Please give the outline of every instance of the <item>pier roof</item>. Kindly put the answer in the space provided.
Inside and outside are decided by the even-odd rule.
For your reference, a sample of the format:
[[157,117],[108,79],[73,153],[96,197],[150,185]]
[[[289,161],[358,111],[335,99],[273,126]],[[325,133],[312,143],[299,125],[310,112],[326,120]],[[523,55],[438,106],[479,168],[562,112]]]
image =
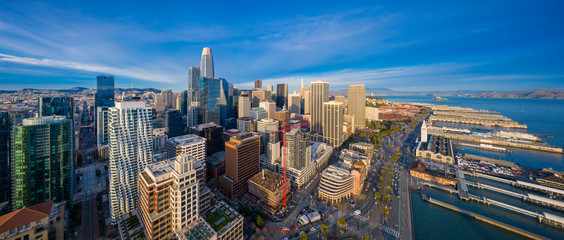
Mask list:
[[539,189],[544,191],[553,192],[562,195],[564,195],[564,190],[557,189],[540,185],[523,181],[517,180],[516,182],[521,185],[533,188]]
[[527,193],[527,197],[528,197],[531,199],[541,202],[549,203],[550,204],[561,207],[564,207],[564,202],[556,200],[549,198],[544,197],[536,195],[534,195]]
[[556,215],[545,212],[543,212],[545,218],[549,219],[550,220],[555,222],[564,223],[564,217],[563,217]]

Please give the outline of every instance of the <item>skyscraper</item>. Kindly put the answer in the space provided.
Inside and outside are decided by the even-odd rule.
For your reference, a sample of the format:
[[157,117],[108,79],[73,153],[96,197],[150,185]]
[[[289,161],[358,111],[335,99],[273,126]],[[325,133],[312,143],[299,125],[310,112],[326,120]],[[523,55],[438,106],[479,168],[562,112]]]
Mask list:
[[228,142],[225,143],[225,175],[222,175],[219,179],[219,190],[226,196],[232,200],[239,196],[247,190],[248,182],[247,184],[248,179],[259,172],[260,168],[260,137],[251,133],[244,133],[231,138]]
[[309,139],[307,135],[302,132],[299,128],[293,128],[290,132],[286,134],[288,163],[288,167],[294,168],[299,170],[305,167],[311,157],[311,147],[309,143]]
[[109,120],[109,107],[105,106],[99,106],[96,111],[96,121],[97,139],[97,143],[98,147],[101,147],[105,145],[109,144],[109,134],[108,130]]
[[72,97],[40,97],[39,102],[38,113],[39,117],[46,116],[64,116],[69,120],[73,121],[74,106],[74,102]]
[[276,100],[277,107],[281,108],[282,109],[283,107],[288,105],[288,84],[283,83],[281,84],[277,84],[277,92],[276,90],[277,98],[277,102]]
[[262,81],[260,79],[256,79],[258,80],[255,80],[255,88],[258,89],[262,89]]
[[248,116],[249,111],[251,108],[251,103],[248,95],[242,95],[238,97],[239,101],[238,102],[238,116],[239,118]]
[[214,78],[214,66],[212,52],[210,48],[206,47],[204,47],[202,53],[200,69],[201,73],[201,77],[212,78]]
[[56,203],[71,200],[73,191],[73,137],[71,121],[63,116],[49,116],[47,117],[29,118],[23,120],[22,124],[13,126],[12,132],[11,163],[12,193],[12,210],[16,210],[32,205],[49,201],[53,201]]
[[253,108],[250,110],[249,111],[249,117],[251,117],[255,119],[257,121],[261,121],[259,120],[268,118],[268,113],[265,109],[261,107],[256,107],[258,108]]
[[152,121],[152,112],[151,108],[147,106],[145,102],[116,102],[116,106],[109,109],[110,114],[109,123],[110,148],[109,173],[110,209],[112,223],[115,224],[125,215],[136,209],[137,203],[138,175],[152,159],[153,136]]
[[288,98],[288,104],[287,106],[290,113],[300,114],[301,102],[301,97],[298,93],[294,92],[294,93],[289,95]]
[[9,209],[9,204],[11,193],[11,180],[9,156],[10,156],[11,128],[12,125],[10,119],[8,112],[0,112],[0,215],[7,213]]
[[364,128],[365,124],[365,115],[366,109],[365,111],[366,99],[366,93],[364,85],[350,85],[348,92],[348,115],[354,115],[354,122],[355,128]]
[[310,110],[311,116],[311,131],[314,133],[319,133],[323,132],[323,104],[329,100],[329,83],[321,81],[311,82],[311,106]]
[[168,110],[166,113],[166,118],[165,127],[168,137],[171,138],[178,136],[183,135],[184,131],[184,128],[182,122],[182,117],[179,110]]
[[337,147],[343,143],[344,139],[343,125],[344,115],[344,110],[342,102],[331,101],[323,103],[323,138],[326,143],[330,144],[335,147]]
[[268,115],[268,117],[266,118],[273,119],[275,118],[276,108],[276,103],[270,99],[267,99],[260,102],[259,106],[263,108],[267,111]]
[[200,74],[200,69],[201,68],[192,66],[193,67],[189,67],[188,76],[188,90],[197,90],[200,88],[199,84],[201,73]]
[[204,110],[203,115],[203,123],[208,123],[212,122],[219,123],[224,126],[228,116],[227,112],[228,108],[229,85],[225,79],[221,79],[201,77],[200,80],[201,93],[200,102],[201,106]]
[[97,91],[95,97],[95,109],[99,106],[104,106],[113,107],[114,105],[114,77],[112,76],[97,76]]
[[305,87],[302,91],[302,110],[303,114],[310,114],[311,112],[311,94],[310,87]]

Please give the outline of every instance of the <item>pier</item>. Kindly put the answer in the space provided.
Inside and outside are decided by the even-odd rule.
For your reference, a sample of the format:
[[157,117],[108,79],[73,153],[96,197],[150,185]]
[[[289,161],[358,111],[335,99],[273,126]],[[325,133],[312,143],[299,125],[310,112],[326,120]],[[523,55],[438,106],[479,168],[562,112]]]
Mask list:
[[471,118],[467,116],[449,115],[432,115],[429,120],[431,122],[437,121],[438,122],[444,122],[462,124],[469,124],[476,125],[489,126],[507,128],[514,128],[527,129],[527,125],[521,124],[511,120],[506,120],[486,118]]
[[512,181],[511,185],[527,189],[529,189],[537,191],[542,192],[548,195],[560,198],[564,197],[564,190],[562,190],[532,183],[516,180],[518,181]]
[[470,176],[475,177],[479,177],[504,183],[512,185],[515,181],[510,180],[493,176],[476,172],[472,172],[464,171],[464,174]]
[[476,219],[493,225],[504,229],[518,234],[532,239],[549,239],[544,237],[524,230],[504,223],[498,221],[481,215],[470,211],[465,210],[455,206],[433,199],[429,198],[429,202],[434,204],[463,214],[472,217]]
[[552,147],[543,145],[539,145],[523,143],[508,141],[503,139],[487,138],[475,136],[459,134],[449,133],[437,131],[430,131],[427,133],[440,136],[447,138],[449,138],[452,140],[456,140],[470,142],[474,142],[488,144],[503,146],[534,150],[550,152],[557,153],[563,153],[562,148]]

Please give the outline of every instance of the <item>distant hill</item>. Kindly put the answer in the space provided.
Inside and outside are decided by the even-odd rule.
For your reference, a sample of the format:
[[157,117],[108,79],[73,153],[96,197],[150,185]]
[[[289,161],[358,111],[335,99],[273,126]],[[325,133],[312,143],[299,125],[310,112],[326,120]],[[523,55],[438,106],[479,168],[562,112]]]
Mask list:
[[461,95],[469,97],[490,98],[520,98],[543,99],[564,99],[564,90],[554,89],[536,89],[532,90],[519,91],[507,92],[502,92],[490,91],[478,93],[471,93],[463,94]]

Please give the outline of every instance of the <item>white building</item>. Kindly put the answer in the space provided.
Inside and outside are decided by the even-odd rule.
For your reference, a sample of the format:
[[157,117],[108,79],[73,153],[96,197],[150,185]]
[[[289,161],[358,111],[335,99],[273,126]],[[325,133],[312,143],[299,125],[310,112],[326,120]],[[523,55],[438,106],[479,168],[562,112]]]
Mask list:
[[238,116],[239,118],[248,116],[249,111],[251,108],[251,102],[249,96],[244,95],[240,95],[242,96],[239,96],[238,111]]
[[166,148],[166,142],[168,138],[168,137],[166,133],[166,129],[164,128],[154,128],[153,131],[152,135],[153,137],[153,151],[158,151]]
[[344,113],[344,108],[342,102],[331,101],[323,103],[323,136],[324,142],[328,143],[335,147],[341,145],[344,141],[344,137],[345,135],[343,131]]
[[288,111],[291,113],[299,114],[301,113],[300,108],[301,110],[301,95],[295,92],[293,94],[289,94],[288,99]]
[[269,99],[262,101],[259,104],[260,107],[264,108],[267,113],[268,113],[268,117],[266,118],[273,119],[275,118],[276,108],[276,104],[273,100]]
[[271,119],[261,119],[261,120],[257,122],[257,132],[261,132],[266,133],[278,131],[279,122],[277,120]]
[[365,113],[366,97],[366,93],[364,85],[350,85],[348,92],[348,114],[354,116],[354,126],[358,128],[364,128],[365,124]]
[[99,148],[109,143],[109,135],[108,131],[109,115],[109,111],[107,106],[101,106],[96,108],[96,121],[97,141],[97,145]]
[[427,142],[428,138],[427,128],[426,121],[423,121],[421,128],[421,140],[419,141],[423,142]]
[[373,121],[378,121],[379,119],[379,109],[375,107],[365,107],[365,114],[366,120]]
[[114,225],[125,215],[136,209],[137,203],[138,179],[138,175],[152,159],[153,138],[152,135],[152,112],[151,108],[147,106],[145,102],[116,102],[114,107],[109,108],[110,117],[109,120],[109,136],[110,140],[109,149],[109,183],[111,220]]
[[205,159],[206,155],[206,139],[197,135],[193,134],[187,134],[189,135],[184,135],[168,139],[166,143],[167,153],[169,158],[175,157],[183,153],[187,153],[194,157],[198,161]]
[[311,104],[310,108],[311,116],[311,121],[310,128],[311,132],[316,133],[323,133],[323,123],[324,103],[329,101],[329,83],[321,81],[311,82],[311,99],[310,97]]

